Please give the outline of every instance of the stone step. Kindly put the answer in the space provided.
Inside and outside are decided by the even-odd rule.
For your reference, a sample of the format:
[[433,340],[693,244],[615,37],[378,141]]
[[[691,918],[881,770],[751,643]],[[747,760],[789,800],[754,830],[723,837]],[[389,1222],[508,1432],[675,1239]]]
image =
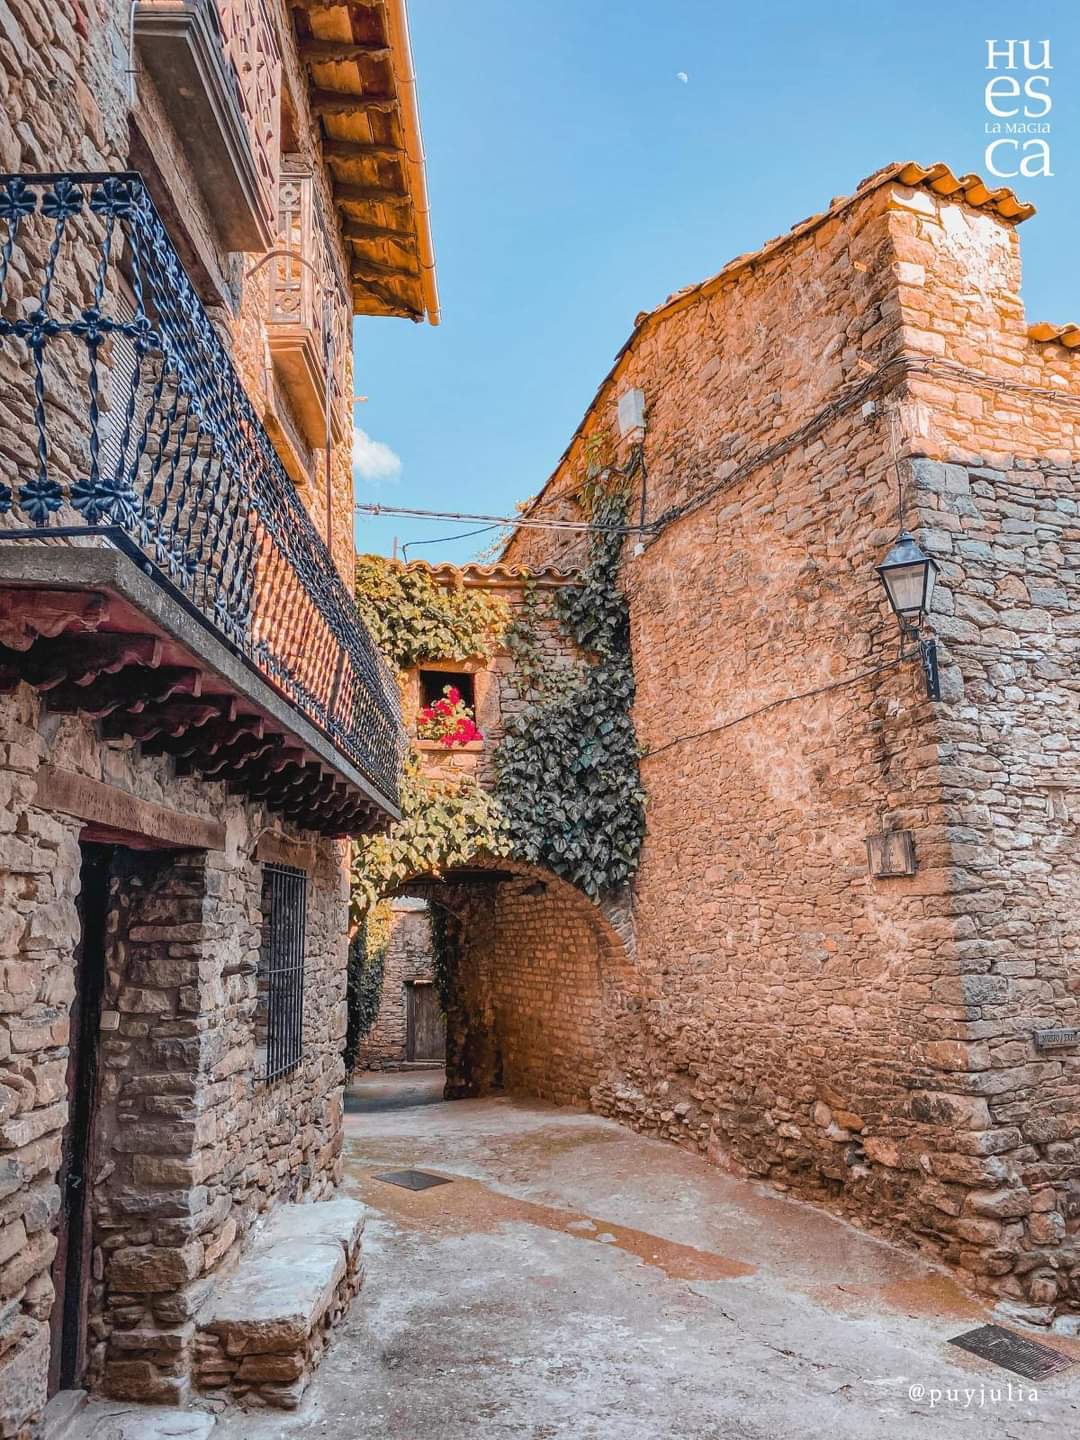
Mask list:
[[187,1410],[106,1400],[86,1400],[85,1391],[65,1391],[53,1397],[45,1411],[45,1440],[206,1440],[216,1423],[214,1415],[200,1410]]
[[256,1237],[235,1271],[218,1286],[197,1317],[196,1364],[198,1384],[202,1390],[222,1391],[286,1408],[295,1408],[320,1358],[328,1330],[346,1311],[362,1280],[360,1250],[366,1208],[346,1196],[326,1201],[280,1206]]

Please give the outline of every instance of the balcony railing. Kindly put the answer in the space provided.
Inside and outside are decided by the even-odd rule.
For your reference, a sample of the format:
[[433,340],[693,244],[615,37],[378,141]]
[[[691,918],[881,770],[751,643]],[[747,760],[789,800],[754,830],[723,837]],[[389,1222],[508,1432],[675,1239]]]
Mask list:
[[259,421],[229,355],[204,311],[138,174],[0,175],[0,539],[111,545],[126,551],[285,695],[388,799],[395,800],[404,741],[396,686],[358,617],[350,594]]

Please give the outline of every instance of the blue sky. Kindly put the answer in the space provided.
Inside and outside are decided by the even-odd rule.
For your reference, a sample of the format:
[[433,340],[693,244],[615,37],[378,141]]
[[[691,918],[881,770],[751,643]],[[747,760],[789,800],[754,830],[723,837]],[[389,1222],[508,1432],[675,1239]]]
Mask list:
[[[1073,0],[1045,4],[964,0],[733,4],[700,0],[412,0],[410,9],[443,315],[439,328],[367,317],[354,325],[359,427],[392,455],[365,444],[366,468],[384,478],[357,478],[358,499],[443,510],[505,513],[544,483],[638,313],[823,207],[890,160],[946,161],[956,170],[984,173],[986,39],[1051,39],[1052,176],[1007,181],[1040,212],[1021,228],[1028,320],[1080,321],[1080,270],[1075,253],[1080,207],[1080,6]],[[394,537],[409,543],[409,558],[463,561],[488,543],[490,535],[437,545],[424,542],[471,528],[463,523],[359,517],[358,547],[390,554]]]

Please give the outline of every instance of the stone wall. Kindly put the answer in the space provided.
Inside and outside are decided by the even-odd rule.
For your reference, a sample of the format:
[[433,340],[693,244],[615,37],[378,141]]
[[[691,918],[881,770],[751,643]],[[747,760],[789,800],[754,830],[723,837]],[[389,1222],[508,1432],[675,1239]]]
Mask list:
[[408,893],[423,897],[444,913],[447,977],[447,1098],[482,1095],[497,1089],[533,1095],[560,1104],[588,1104],[602,1113],[614,1113],[626,1098],[624,1078],[628,1068],[638,1070],[645,1064],[639,1001],[630,956],[631,923],[624,896],[597,907],[573,886],[543,869],[513,861],[477,858],[469,874],[409,882]]
[[[92,722],[44,714],[33,691],[0,696],[0,1342],[0,1436],[28,1434],[45,1396],[62,1136],[68,1117],[66,1077],[77,940],[81,821],[35,805],[36,774],[43,764],[99,780],[144,799],[225,824],[224,852],[120,854],[113,879],[99,1079],[100,1097],[89,1199],[94,1223],[87,1381],[119,1397],[176,1401],[188,1390],[194,1313],[262,1214],[280,1201],[322,1195],[339,1178],[347,893],[344,845],[298,836],[268,812],[240,801],[221,784],[178,778],[170,761],[144,758],[137,747],[102,741]],[[266,272],[226,250],[196,176],[144,67],[137,65],[132,97],[127,0],[74,0],[74,4],[0,0],[0,170],[53,172],[145,169],[152,193],[195,285],[261,413],[272,400],[264,340]],[[254,1028],[261,894],[260,839],[269,834],[305,840],[310,857],[303,1063],[271,1086],[258,1079]],[[292,145],[315,168],[318,204],[333,214],[288,9],[267,6],[284,43],[283,87],[292,116]],[[85,437],[69,418],[86,410],[86,376],[47,366],[48,403],[69,414],[51,437],[50,461],[55,474],[85,474]],[[25,370],[9,346],[0,357],[5,480],[34,453],[35,437]],[[352,485],[349,446],[341,444],[333,460],[334,559],[345,576],[352,568]],[[66,244],[53,293],[71,307],[86,304],[87,257]],[[302,494],[323,534],[327,500],[320,452],[311,452]],[[6,290],[14,315],[28,307],[27,256],[16,246]],[[351,431],[351,356],[338,395],[345,435]],[[338,230],[330,224],[331,242],[343,263]]]
[[406,986],[413,982],[431,983],[433,979],[433,961],[430,914],[426,908],[415,908],[415,902],[396,902],[393,906],[389,942],[385,957],[382,993],[378,1012],[373,1027],[359,1048],[357,1070],[381,1068],[407,1061],[407,1019]]
[[[585,434],[616,433],[613,402],[624,386],[641,386],[647,399],[648,518],[666,521],[640,556],[625,555],[649,830],[633,893],[637,980],[646,1038],[644,1064],[630,1063],[615,1112],[640,1127],[692,1143],[718,1161],[917,1240],[1033,1320],[1080,1306],[1078,1052],[1038,1052],[1032,1030],[1076,1020],[1077,781],[1075,707],[1078,371],[1063,347],[1029,340],[1020,303],[1017,230],[998,213],[885,179],[639,322],[539,503],[544,513],[581,516],[574,497]],[[897,510],[943,564],[933,624],[941,645],[943,702],[927,701],[917,664],[896,661],[898,635],[873,569],[898,528]],[[913,832],[918,868],[912,877],[876,878],[868,872],[865,838],[889,827]],[[513,564],[573,564],[582,554],[574,539],[518,531],[503,557]]]
[[[254,268],[259,256],[232,254],[225,248],[180,138],[171,124],[147,71],[137,64],[134,103],[129,103],[128,51],[130,6],[125,0],[84,0],[75,7],[45,5],[36,0],[0,0],[0,170],[56,172],[141,169],[193,282],[234,359],[259,414],[273,422],[275,408],[289,409],[266,359],[267,267]],[[269,5],[283,57],[282,93],[295,157],[313,170],[317,206],[323,217],[336,266],[347,273],[326,174],[314,140],[318,133],[286,9]],[[336,445],[331,468],[332,549],[343,576],[351,577],[353,554],[353,493],[350,443]],[[303,449],[300,492],[322,537],[327,537],[327,489],[324,451]],[[343,435],[352,433],[352,353],[346,354],[337,396]],[[31,452],[35,440],[15,394],[18,418],[4,411],[12,445],[25,426]],[[82,276],[59,274],[57,290],[72,286],[76,304],[83,305]],[[7,293],[18,294],[17,274]],[[15,384],[23,388],[15,365]]]
[[564,882],[535,873],[498,886],[495,903],[496,937],[490,979],[492,1023],[502,1082],[509,1091],[535,1095],[558,1104],[590,1104],[602,1112],[608,1111],[623,1070],[640,1050],[633,981],[623,945],[601,912]]
[[224,852],[122,852],[112,882],[96,1128],[88,1197],[95,1224],[88,1379],[116,1396],[176,1401],[187,1391],[193,1313],[209,1291],[209,1277],[233,1260],[257,1216],[277,1201],[325,1193],[339,1177],[347,897],[339,842],[308,841],[314,862],[309,885],[303,1063],[294,1074],[267,1086],[258,1080],[253,1019],[260,924],[261,866],[253,856],[261,834],[281,828],[260,810],[225,794],[224,786],[174,778],[166,761],[145,759],[122,743],[102,745],[85,720],[41,715],[36,693],[22,686],[0,702],[0,885],[3,891],[0,981],[0,1301],[4,1317],[0,1393],[9,1398],[24,1371],[34,1375],[29,1401],[20,1391],[4,1411],[10,1434],[44,1398],[62,1131],[67,1120],[66,1058],[79,926],[80,820],[35,807],[36,774],[44,763],[107,782],[138,797],[226,823]]

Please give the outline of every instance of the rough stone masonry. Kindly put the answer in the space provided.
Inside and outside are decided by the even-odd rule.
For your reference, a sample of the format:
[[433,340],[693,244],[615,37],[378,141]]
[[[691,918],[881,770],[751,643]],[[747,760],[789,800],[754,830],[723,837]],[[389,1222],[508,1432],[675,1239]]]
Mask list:
[[[1080,1309],[1080,1050],[1038,1048],[1035,1031],[1080,1024],[1080,728],[1077,724],[1080,360],[1067,328],[1025,325],[1016,224],[1032,212],[1012,195],[938,166],[892,166],[782,237],[642,316],[534,509],[578,518],[574,490],[587,436],[616,432],[617,395],[636,386],[646,395],[647,521],[660,523],[640,555],[625,554],[649,832],[632,896],[642,1048],[622,1055],[591,1094],[595,1107],[704,1151],[715,1161],[904,1236],[954,1265],[976,1288],[1037,1323]],[[898,632],[874,570],[903,522],[942,567],[931,622],[940,646],[943,699],[930,702],[916,661],[897,662]],[[509,564],[572,566],[581,556],[574,540],[519,529],[503,556]],[[911,832],[916,873],[884,878],[868,872],[866,839],[887,829]]]
[[[62,772],[67,783],[104,789],[133,813],[155,806],[222,835],[222,843],[198,849],[120,848],[114,861],[106,905],[96,1112],[88,1147],[85,1296],[77,1382],[123,1399],[181,1403],[196,1376],[196,1318],[266,1216],[290,1201],[326,1196],[340,1173],[347,898],[346,845],[304,831],[217,781],[181,776],[168,756],[149,756],[128,738],[106,740],[92,717],[54,713],[30,685],[22,684],[0,699],[0,1436],[36,1435],[50,1380],[50,1319],[59,1324],[54,1284],[65,1150],[71,1134],[68,1074],[81,931],[80,844],[85,819],[42,800],[45,772]],[[266,355],[269,270],[227,245],[204,183],[144,61],[130,53],[134,8],[124,0],[0,0],[0,172],[144,171],[196,288],[267,424],[295,432],[299,424]],[[283,5],[199,3],[159,6],[168,18],[197,20],[212,39],[227,21],[238,43],[264,46],[242,77],[262,90],[256,114],[248,109],[214,38],[204,74],[223,77],[228,105],[239,107],[232,158],[246,147],[277,160],[278,139],[293,165],[310,172],[313,214],[334,272],[345,273],[345,254],[290,14]],[[299,867],[308,878],[301,1063],[269,1085],[255,1030],[267,861]],[[333,557],[344,575],[352,571],[352,492],[348,446],[337,445],[328,495],[320,451],[292,443],[303,463],[297,483],[322,533],[333,508]],[[31,389],[15,345],[0,354],[3,476],[12,486],[36,454]],[[52,438],[51,473],[69,482],[78,472],[86,393],[78,375],[46,365],[48,398],[71,422]],[[54,295],[84,306],[97,254],[76,224],[56,275]],[[4,294],[5,319],[33,310],[43,255],[22,244],[14,246]],[[335,426],[351,430],[351,354],[341,356]],[[356,1288],[361,1272],[352,1252],[347,1276],[323,1308],[331,1316]],[[300,1369],[317,1358],[322,1331],[302,1350]],[[278,175],[262,175],[276,215]]]

